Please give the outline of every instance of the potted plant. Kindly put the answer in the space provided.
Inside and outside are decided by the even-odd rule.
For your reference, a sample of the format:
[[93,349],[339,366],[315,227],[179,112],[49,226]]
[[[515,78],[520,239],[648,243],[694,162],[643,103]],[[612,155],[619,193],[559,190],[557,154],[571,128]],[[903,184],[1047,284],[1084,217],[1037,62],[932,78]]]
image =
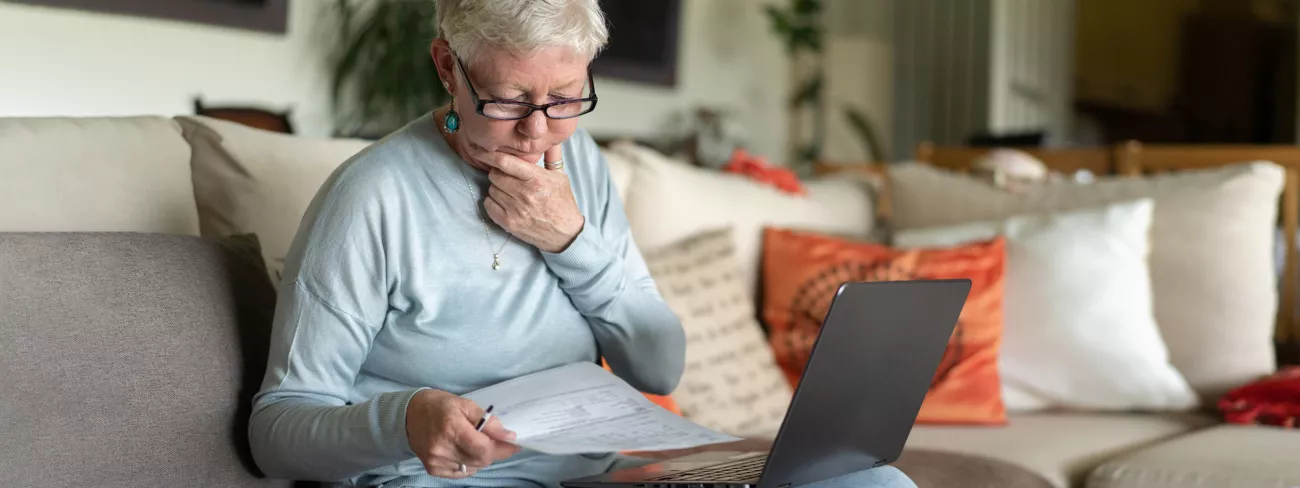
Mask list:
[[[789,0],[786,7],[767,5],[766,9],[772,29],[782,38],[791,57],[792,94],[789,103],[790,115],[788,136],[792,149],[790,166],[800,173],[807,174],[812,164],[821,159],[826,130],[823,63],[822,56],[824,45],[823,5],[821,0]],[[854,107],[843,107],[842,112],[849,126],[857,133],[866,149],[870,161],[883,161],[882,144],[866,115]],[[811,115],[811,135],[804,135],[805,115]]]
[[429,43],[437,37],[435,2],[431,0],[335,0],[334,9],[337,42],[331,51],[332,65],[331,91],[337,136],[379,138],[448,101],[451,97],[443,88],[429,50]]

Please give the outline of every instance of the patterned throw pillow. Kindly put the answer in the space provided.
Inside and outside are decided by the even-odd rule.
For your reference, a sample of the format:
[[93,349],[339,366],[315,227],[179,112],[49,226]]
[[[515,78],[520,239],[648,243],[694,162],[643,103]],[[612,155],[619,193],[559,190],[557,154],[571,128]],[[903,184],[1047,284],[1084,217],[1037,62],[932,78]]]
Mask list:
[[768,328],[771,345],[791,385],[798,382],[836,290],[842,283],[852,281],[864,282],[921,279],[943,279],[966,278],[972,280],[972,288],[943,358],[939,365],[917,419],[918,423],[1004,424],[1006,420],[998,368],[998,351],[1001,340],[1005,251],[1003,238],[945,248],[902,250],[875,244],[852,242],[824,235],[777,229],[766,229],[764,239],[763,272],[764,276],[763,319]]
[[684,417],[707,427],[737,436],[762,436],[775,434],[784,416],[793,392],[780,370],[755,315],[756,308],[740,275],[732,231],[726,228],[705,232],[645,254],[647,264],[665,301],[680,319],[687,335],[686,366],[682,381],[672,395]]

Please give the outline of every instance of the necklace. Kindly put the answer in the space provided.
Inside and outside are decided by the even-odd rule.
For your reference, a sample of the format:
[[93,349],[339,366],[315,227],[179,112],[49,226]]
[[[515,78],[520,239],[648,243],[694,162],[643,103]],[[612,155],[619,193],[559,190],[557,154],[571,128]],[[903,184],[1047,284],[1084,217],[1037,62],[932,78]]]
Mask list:
[[[475,213],[479,218],[483,226],[485,240],[490,251],[492,245],[489,228],[487,221],[479,210],[477,193],[474,186],[466,175],[464,171],[463,167],[458,167],[470,193],[472,203]],[[497,270],[501,269],[500,254],[510,239],[508,235],[498,249],[493,255],[492,269]]]
[[[492,246],[491,237],[487,220],[484,216],[484,212],[479,212],[479,199],[475,187],[466,174],[463,167],[458,164],[457,167],[465,183],[471,197],[471,204],[483,227],[485,241],[490,251]],[[508,234],[501,245],[493,255],[492,269],[495,271],[501,269],[500,255],[511,238]],[[442,127],[438,127],[439,132],[445,132]],[[437,118],[435,113],[435,119]]]

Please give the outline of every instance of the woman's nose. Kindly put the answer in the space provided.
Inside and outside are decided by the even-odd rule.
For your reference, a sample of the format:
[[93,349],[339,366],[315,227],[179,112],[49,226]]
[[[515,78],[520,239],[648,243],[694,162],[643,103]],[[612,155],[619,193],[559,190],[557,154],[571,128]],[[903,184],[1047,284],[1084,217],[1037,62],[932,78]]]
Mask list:
[[521,134],[531,139],[535,139],[540,138],[545,135],[548,129],[548,121],[546,116],[542,110],[536,110],[528,116],[518,121],[517,128]]

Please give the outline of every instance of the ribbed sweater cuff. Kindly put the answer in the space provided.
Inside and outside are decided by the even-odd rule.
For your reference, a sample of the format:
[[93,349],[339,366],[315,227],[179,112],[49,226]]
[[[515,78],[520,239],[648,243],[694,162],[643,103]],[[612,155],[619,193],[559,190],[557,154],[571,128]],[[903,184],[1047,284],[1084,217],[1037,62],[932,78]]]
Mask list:
[[594,228],[588,221],[573,242],[564,250],[558,253],[543,253],[544,258],[554,273],[561,279],[562,283],[573,285],[585,283],[608,266],[612,258],[611,254],[600,241],[598,229]]
[[377,443],[385,453],[400,459],[408,459],[415,456],[415,452],[411,449],[406,427],[406,421],[408,405],[412,398],[419,392],[428,388],[415,388],[407,390],[383,393],[376,396],[372,413],[373,430],[377,435]]

